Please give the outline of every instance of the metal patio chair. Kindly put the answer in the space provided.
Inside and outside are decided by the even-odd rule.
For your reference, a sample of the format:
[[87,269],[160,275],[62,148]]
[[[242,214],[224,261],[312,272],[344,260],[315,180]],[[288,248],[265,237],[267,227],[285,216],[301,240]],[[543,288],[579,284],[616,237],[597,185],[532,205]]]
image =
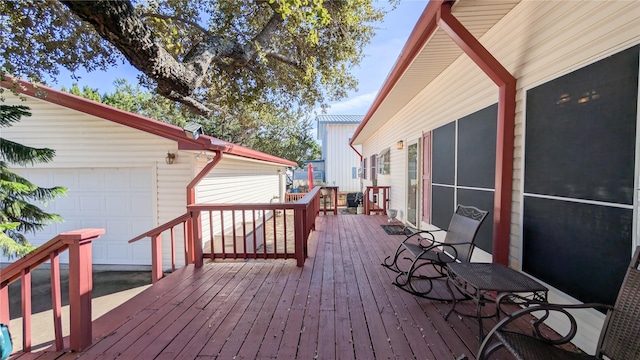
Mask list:
[[[496,350],[503,347],[520,360],[529,359],[608,359],[617,360],[640,359],[640,247],[637,247],[613,307],[601,304],[580,304],[574,305],[544,304],[536,305],[516,311],[499,322],[487,335],[482,344],[478,353],[478,360],[485,359]],[[569,351],[557,346],[570,342],[577,332],[576,318],[567,310],[579,308],[604,308],[608,310],[594,356]],[[552,311],[569,320],[570,328],[565,336],[560,335],[557,339],[544,336],[540,329],[544,320],[548,318]],[[524,334],[505,329],[507,325],[521,317],[541,312],[541,316],[532,325],[532,335]]]
[[[453,301],[450,299],[429,295],[433,288],[434,280],[442,279],[446,282],[447,272],[447,264],[453,262],[469,262],[474,248],[474,243],[478,230],[488,213],[475,207],[458,205],[447,230],[430,230],[416,231],[407,236],[403,242],[399,245],[394,255],[386,257],[382,265],[398,274],[393,284],[414,295],[429,299],[443,301]],[[435,240],[434,231],[447,231],[443,242]],[[409,260],[412,264],[405,270],[400,268],[398,262],[403,259]],[[426,266],[432,267],[436,272],[417,271]]]

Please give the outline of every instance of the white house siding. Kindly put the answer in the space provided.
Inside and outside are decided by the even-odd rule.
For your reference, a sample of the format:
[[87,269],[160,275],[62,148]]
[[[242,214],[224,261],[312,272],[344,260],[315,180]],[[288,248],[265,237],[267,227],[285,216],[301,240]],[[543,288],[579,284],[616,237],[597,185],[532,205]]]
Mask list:
[[[357,170],[360,166],[359,161],[359,157],[355,151],[349,146],[349,142],[355,131],[358,125],[356,124],[336,124],[326,123],[326,136],[323,140],[323,149],[326,151],[325,156],[325,178],[327,186],[338,186],[340,192],[356,192],[360,191],[360,181],[357,175]],[[355,179],[352,175],[352,168],[356,168],[356,174]]]
[[[184,213],[186,197],[184,187],[191,179],[184,169],[190,165],[179,155],[174,165],[167,165],[164,159],[168,151],[177,153],[177,143],[103,119],[30,97],[24,102],[5,92],[5,104],[19,104],[29,106],[33,115],[10,127],[2,129],[2,137],[30,146],[51,148],[57,151],[54,161],[46,164],[38,164],[19,171],[42,174],[53,174],[53,185],[69,187],[69,197],[50,202],[52,208],[80,200],[73,198],[78,190],[83,195],[94,193],[102,208],[94,211],[104,211],[99,222],[89,222],[76,218],[66,217],[65,223],[51,225],[38,235],[31,238],[36,246],[49,240],[57,233],[82,227],[104,227],[107,233],[93,243],[94,264],[115,266],[119,269],[126,269],[130,266],[149,266],[151,261],[149,240],[145,239],[129,245],[128,240],[165,221]],[[128,207],[140,212],[140,219],[123,226],[119,212]],[[122,191],[118,193],[117,181],[122,181]],[[96,185],[94,181],[102,183],[102,187]],[[113,176],[118,173],[124,176]],[[133,201],[134,196],[140,197]],[[68,177],[70,182],[64,181]]]
[[[222,159],[200,183],[196,188],[196,203],[222,204],[231,203],[276,203],[281,202],[280,198],[282,189],[281,180],[285,170],[284,166],[246,159],[225,154]],[[210,237],[210,230],[208,214],[203,214],[203,238],[208,241]],[[232,217],[231,212],[226,211],[224,215],[225,234],[231,234]],[[214,212],[213,226],[215,235],[220,235],[220,214]],[[241,226],[242,216],[241,212],[236,212],[235,227]],[[197,164],[198,169],[202,169],[206,163],[201,159]],[[247,225],[247,232],[251,231],[254,227]],[[252,213],[246,212],[247,222]],[[257,217],[261,217],[261,212],[256,212]],[[267,213],[267,218],[272,214]]]
[[[640,42],[640,1],[523,1],[479,40],[517,79],[517,95],[515,136],[510,264],[517,269],[521,267],[522,206],[525,102],[527,90],[616,53]],[[469,58],[464,55],[459,58],[380,129],[363,143],[364,156],[368,157],[386,147],[393,146],[399,140],[404,140],[405,151],[392,150],[391,177],[379,177],[379,185],[391,185],[391,207],[403,208],[405,201],[406,177],[404,168],[407,145],[422,134],[497,102],[497,87],[478,68]],[[588,352],[593,352],[603,319],[599,312],[578,312],[581,331],[575,339],[574,343]],[[573,302],[577,301],[553,289],[549,300],[556,302]]]

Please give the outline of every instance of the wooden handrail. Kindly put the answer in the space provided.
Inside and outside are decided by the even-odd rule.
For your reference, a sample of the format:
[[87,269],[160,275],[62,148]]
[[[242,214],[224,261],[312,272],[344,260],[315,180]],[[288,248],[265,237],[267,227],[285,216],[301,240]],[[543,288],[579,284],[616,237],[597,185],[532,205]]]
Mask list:
[[105,233],[105,229],[81,229],[60,234],[51,240],[40,246],[30,253],[2,269],[0,273],[0,284],[5,285],[9,285],[20,278],[24,269],[28,268],[33,269],[50,259],[50,254],[56,250],[60,253],[68,248],[68,244],[72,241],[83,241],[92,240],[99,237]]
[[69,266],[70,348],[74,351],[80,351],[90,346],[92,341],[91,320],[92,267],[91,256],[91,245],[93,240],[98,238],[105,233],[105,229],[81,229],[60,234],[35,250],[7,267],[0,272],[0,322],[9,323],[10,318],[8,289],[8,285],[21,278],[22,300],[23,337],[22,352],[31,352],[31,271],[46,261],[51,261],[51,285],[53,320],[55,339],[54,344],[57,351],[62,350],[63,346],[61,311],[60,275],[59,254],[69,249]]
[[182,223],[190,218],[190,213],[186,213],[182,215],[161,225],[157,226],[157,227],[142,234],[137,236],[127,242],[131,243],[135,242],[146,237],[151,237],[171,228],[181,223]]
[[[185,264],[192,262],[198,267],[202,266],[204,256],[215,258],[296,258],[298,266],[303,266],[307,253],[306,241],[311,231],[315,229],[315,217],[319,215],[320,205],[320,187],[316,187],[294,203],[234,203],[212,204],[193,204],[187,206],[188,212],[131,239],[129,243],[135,242],[147,237],[151,238],[152,254],[152,281],[155,283],[163,277],[162,252],[162,236],[170,230],[172,262],[172,270],[175,270],[175,235],[174,228],[180,224],[184,225],[185,259]],[[265,219],[265,213],[269,215],[294,210],[294,233],[295,253],[288,252],[285,245],[284,254],[274,253],[268,255],[263,245],[264,252],[260,254],[256,253],[256,245],[252,245],[253,252],[249,253],[244,245],[241,252],[237,251],[236,242],[236,230],[233,230],[233,251],[221,254],[203,253],[202,224],[202,213],[209,213],[210,238],[213,233],[213,225],[212,212],[232,211],[231,217],[233,221],[236,211],[242,212],[242,230],[238,232],[243,236],[238,236],[246,241],[249,233],[256,240],[258,230],[264,231],[264,229],[257,229],[255,223],[255,212],[261,212],[258,218]],[[246,225],[245,212],[250,212],[249,224],[253,224],[247,233]],[[224,244],[224,219],[221,219],[219,229]],[[235,229],[235,223],[230,228]],[[192,249],[193,254],[188,253]]]

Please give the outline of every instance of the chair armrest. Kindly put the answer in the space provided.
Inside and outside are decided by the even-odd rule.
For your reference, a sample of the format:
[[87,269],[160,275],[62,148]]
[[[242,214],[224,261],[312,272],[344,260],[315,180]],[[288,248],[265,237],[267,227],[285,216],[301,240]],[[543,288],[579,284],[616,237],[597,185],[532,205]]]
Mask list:
[[[500,321],[489,331],[484,339],[478,352],[478,359],[482,359],[496,349],[495,345],[488,347],[493,336],[496,332],[503,331],[510,331],[504,328],[512,322],[522,317],[538,312],[543,312],[543,315],[531,321],[532,332],[532,336],[549,344],[558,345],[570,342],[577,333],[577,323],[575,317],[567,310],[574,309],[599,308],[612,310],[614,308],[609,305],[596,303],[574,304],[559,304],[543,303],[536,300],[527,299],[527,304],[535,304],[519,310],[507,316]],[[542,333],[541,327],[552,312],[558,313],[560,316],[564,316],[569,322],[571,326],[567,334],[556,339],[549,338]],[[500,300],[498,300],[498,307],[500,304]],[[487,354],[483,353],[488,350]]]
[[[431,243],[436,242],[435,237],[432,233],[445,230],[440,229],[428,230],[419,230],[408,227],[405,227],[405,229],[409,229],[411,232],[411,234],[407,235],[403,242],[405,242],[416,236],[418,237],[418,244],[423,247],[428,247]],[[427,237],[421,236],[424,234],[429,236]],[[428,241],[426,245],[422,242]]]

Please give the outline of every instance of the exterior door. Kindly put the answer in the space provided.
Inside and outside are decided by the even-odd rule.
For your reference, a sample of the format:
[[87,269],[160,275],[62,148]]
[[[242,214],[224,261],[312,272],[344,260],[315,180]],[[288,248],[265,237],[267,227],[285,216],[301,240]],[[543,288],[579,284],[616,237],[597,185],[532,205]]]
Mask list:
[[407,154],[407,198],[406,221],[415,228],[419,228],[419,215],[420,193],[419,189],[420,185],[418,176],[419,172],[419,144],[417,141],[408,145]]
[[422,151],[422,221],[426,223],[431,223],[430,214],[431,216],[431,200],[430,198],[431,194],[430,190],[431,186],[431,132],[423,133],[422,144],[423,144]]

